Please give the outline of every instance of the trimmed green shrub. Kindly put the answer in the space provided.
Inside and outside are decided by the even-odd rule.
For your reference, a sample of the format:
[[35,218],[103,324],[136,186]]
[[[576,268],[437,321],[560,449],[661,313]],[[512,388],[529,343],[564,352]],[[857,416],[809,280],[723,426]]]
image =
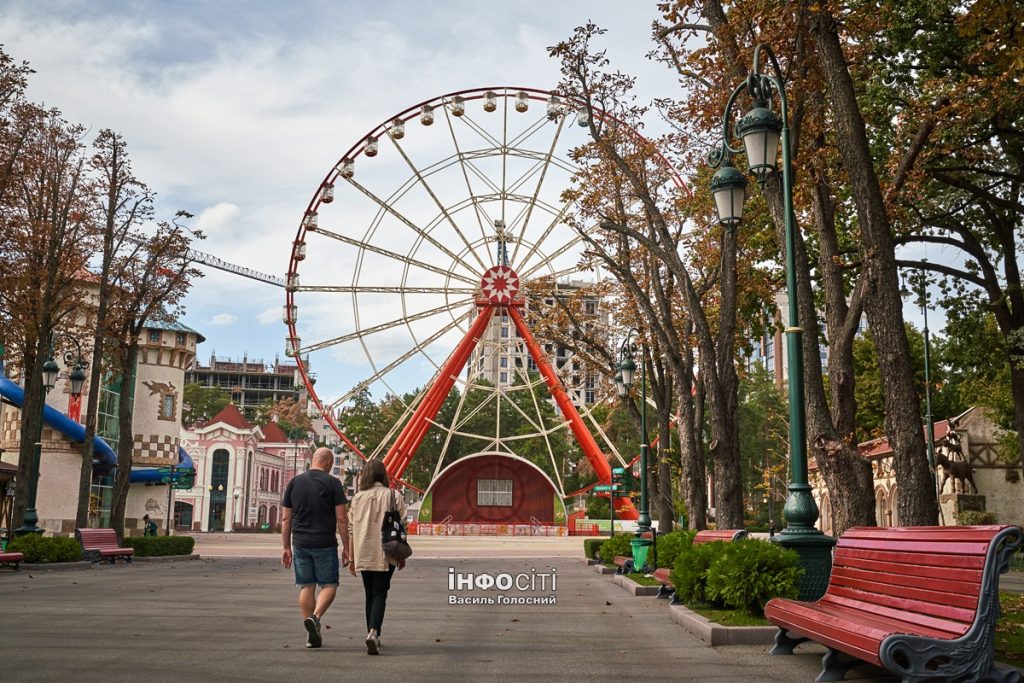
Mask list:
[[45,537],[38,534],[28,534],[13,539],[9,544],[7,550],[13,552],[20,552],[24,554],[24,563],[55,563],[74,562],[82,560],[82,551],[80,543],[75,538],[59,537]]
[[678,598],[687,603],[698,602],[714,602],[710,597],[707,590],[708,572],[713,563],[721,556],[727,544],[719,541],[694,545],[679,554],[670,577],[676,588],[676,594]]
[[123,546],[134,548],[136,557],[174,556],[191,555],[196,540],[190,536],[170,536],[142,537],[126,537],[123,541]]
[[804,571],[799,564],[799,555],[793,550],[787,550],[777,544],[756,539],[717,544],[724,546],[709,568],[707,574],[706,594],[709,600],[755,615],[762,615],[766,602],[774,597],[796,598],[798,594],[798,582]]
[[657,555],[656,568],[673,568],[677,558],[681,552],[685,552],[691,547],[693,539],[696,534],[696,530],[678,530],[657,537]]
[[598,559],[599,552],[602,545],[607,539],[603,538],[589,538],[584,540],[584,548],[585,556],[590,559]]
[[632,557],[632,548],[630,542],[634,535],[631,534],[619,534],[604,540],[600,547],[599,555],[601,560],[606,563],[611,563],[615,556],[623,556]]
[[963,511],[956,514],[956,520],[958,525],[989,525],[998,524],[996,515],[992,512],[968,511]]

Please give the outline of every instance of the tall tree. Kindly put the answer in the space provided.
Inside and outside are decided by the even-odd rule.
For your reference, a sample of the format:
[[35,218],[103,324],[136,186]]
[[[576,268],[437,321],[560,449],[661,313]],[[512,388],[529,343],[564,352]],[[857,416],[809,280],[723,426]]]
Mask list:
[[938,508],[932,474],[929,470],[921,428],[920,407],[914,383],[911,354],[904,327],[894,239],[881,183],[877,173],[866,126],[840,36],[840,26],[829,3],[804,3],[809,9],[809,27],[832,108],[831,122],[842,144],[838,146],[843,167],[849,181],[861,236],[860,255],[869,293],[864,304],[875,342],[883,381],[886,413],[886,432],[894,453],[893,464],[901,492],[898,503],[900,522],[911,525],[930,525],[938,522]]
[[[193,238],[202,238],[201,233],[191,231],[176,221],[160,222],[153,235],[143,239],[140,250],[123,255],[115,267],[123,278],[111,292],[110,312],[112,324],[121,343],[114,348],[116,373],[121,379],[122,392],[129,392],[135,384],[141,334],[149,323],[174,321],[184,313],[182,301],[192,282],[203,274],[187,260],[186,255]],[[132,401],[120,400],[118,414],[119,431],[122,436],[118,443],[118,465],[114,481],[111,524],[119,536],[123,534],[124,518],[134,451],[134,441],[130,436],[132,432],[133,408]],[[178,217],[189,217],[183,213],[179,213]]]
[[76,528],[88,527],[94,441],[98,415],[99,397],[104,370],[105,348],[113,331],[109,327],[109,306],[114,283],[122,281],[122,273],[114,271],[115,265],[125,266],[129,261],[123,259],[117,265],[114,257],[126,247],[137,249],[135,244],[125,242],[132,232],[152,217],[152,196],[147,187],[134,176],[124,138],[110,129],[103,129],[95,139],[89,166],[96,177],[97,213],[101,243],[98,291],[95,316],[85,425],[86,431],[83,447],[76,518]]
[[0,252],[6,255],[4,278],[0,278],[0,299],[7,329],[4,334],[15,362],[20,366],[25,385],[13,523],[20,527],[25,511],[34,445],[41,440],[44,393],[40,366],[49,356],[54,332],[71,319],[82,292],[77,283],[91,251],[90,216],[91,190],[84,169],[82,127],[68,123],[57,110],[46,110],[18,101],[15,106],[14,124],[8,118],[3,126],[17,129],[15,148],[4,148],[6,167],[0,214]]

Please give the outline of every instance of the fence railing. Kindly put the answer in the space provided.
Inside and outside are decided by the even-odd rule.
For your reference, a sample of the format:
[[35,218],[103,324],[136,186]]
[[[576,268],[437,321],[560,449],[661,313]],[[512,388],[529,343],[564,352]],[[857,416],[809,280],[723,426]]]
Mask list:
[[408,533],[412,535],[429,536],[565,536],[569,533],[564,525],[463,523],[452,522],[430,523],[411,523],[408,527]]

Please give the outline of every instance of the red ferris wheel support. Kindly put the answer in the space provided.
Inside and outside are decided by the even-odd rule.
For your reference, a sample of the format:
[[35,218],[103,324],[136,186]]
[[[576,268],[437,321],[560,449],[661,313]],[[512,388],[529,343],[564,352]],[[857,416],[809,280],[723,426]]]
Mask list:
[[[471,326],[435,378],[423,399],[383,459],[389,475],[393,479],[399,479],[410,463],[436,416],[483,335],[496,309],[500,308],[507,311],[533,359],[561,413],[569,422],[570,429],[602,484],[611,484],[611,469],[606,458],[582,419],[519,311],[523,301],[515,299],[519,286],[518,275],[506,265],[498,265],[488,270],[482,279],[481,288],[485,298],[477,301],[479,311]],[[628,497],[613,497],[617,517],[624,520],[637,519],[639,514]]]

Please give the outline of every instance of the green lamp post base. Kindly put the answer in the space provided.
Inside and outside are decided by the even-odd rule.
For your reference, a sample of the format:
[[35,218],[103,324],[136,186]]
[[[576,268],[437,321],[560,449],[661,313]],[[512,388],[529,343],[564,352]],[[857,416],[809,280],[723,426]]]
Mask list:
[[22,536],[30,534],[42,534],[45,530],[38,526],[38,517],[35,508],[31,507],[26,509],[23,519],[23,525],[13,530],[13,536]]
[[837,540],[824,534],[812,525],[818,517],[818,510],[808,484],[793,484],[789,485],[789,494],[783,512],[788,526],[770,540],[785,548],[794,550],[798,553],[804,572],[799,585],[799,600],[812,601],[819,599],[826,591],[832,567],[832,552]]

